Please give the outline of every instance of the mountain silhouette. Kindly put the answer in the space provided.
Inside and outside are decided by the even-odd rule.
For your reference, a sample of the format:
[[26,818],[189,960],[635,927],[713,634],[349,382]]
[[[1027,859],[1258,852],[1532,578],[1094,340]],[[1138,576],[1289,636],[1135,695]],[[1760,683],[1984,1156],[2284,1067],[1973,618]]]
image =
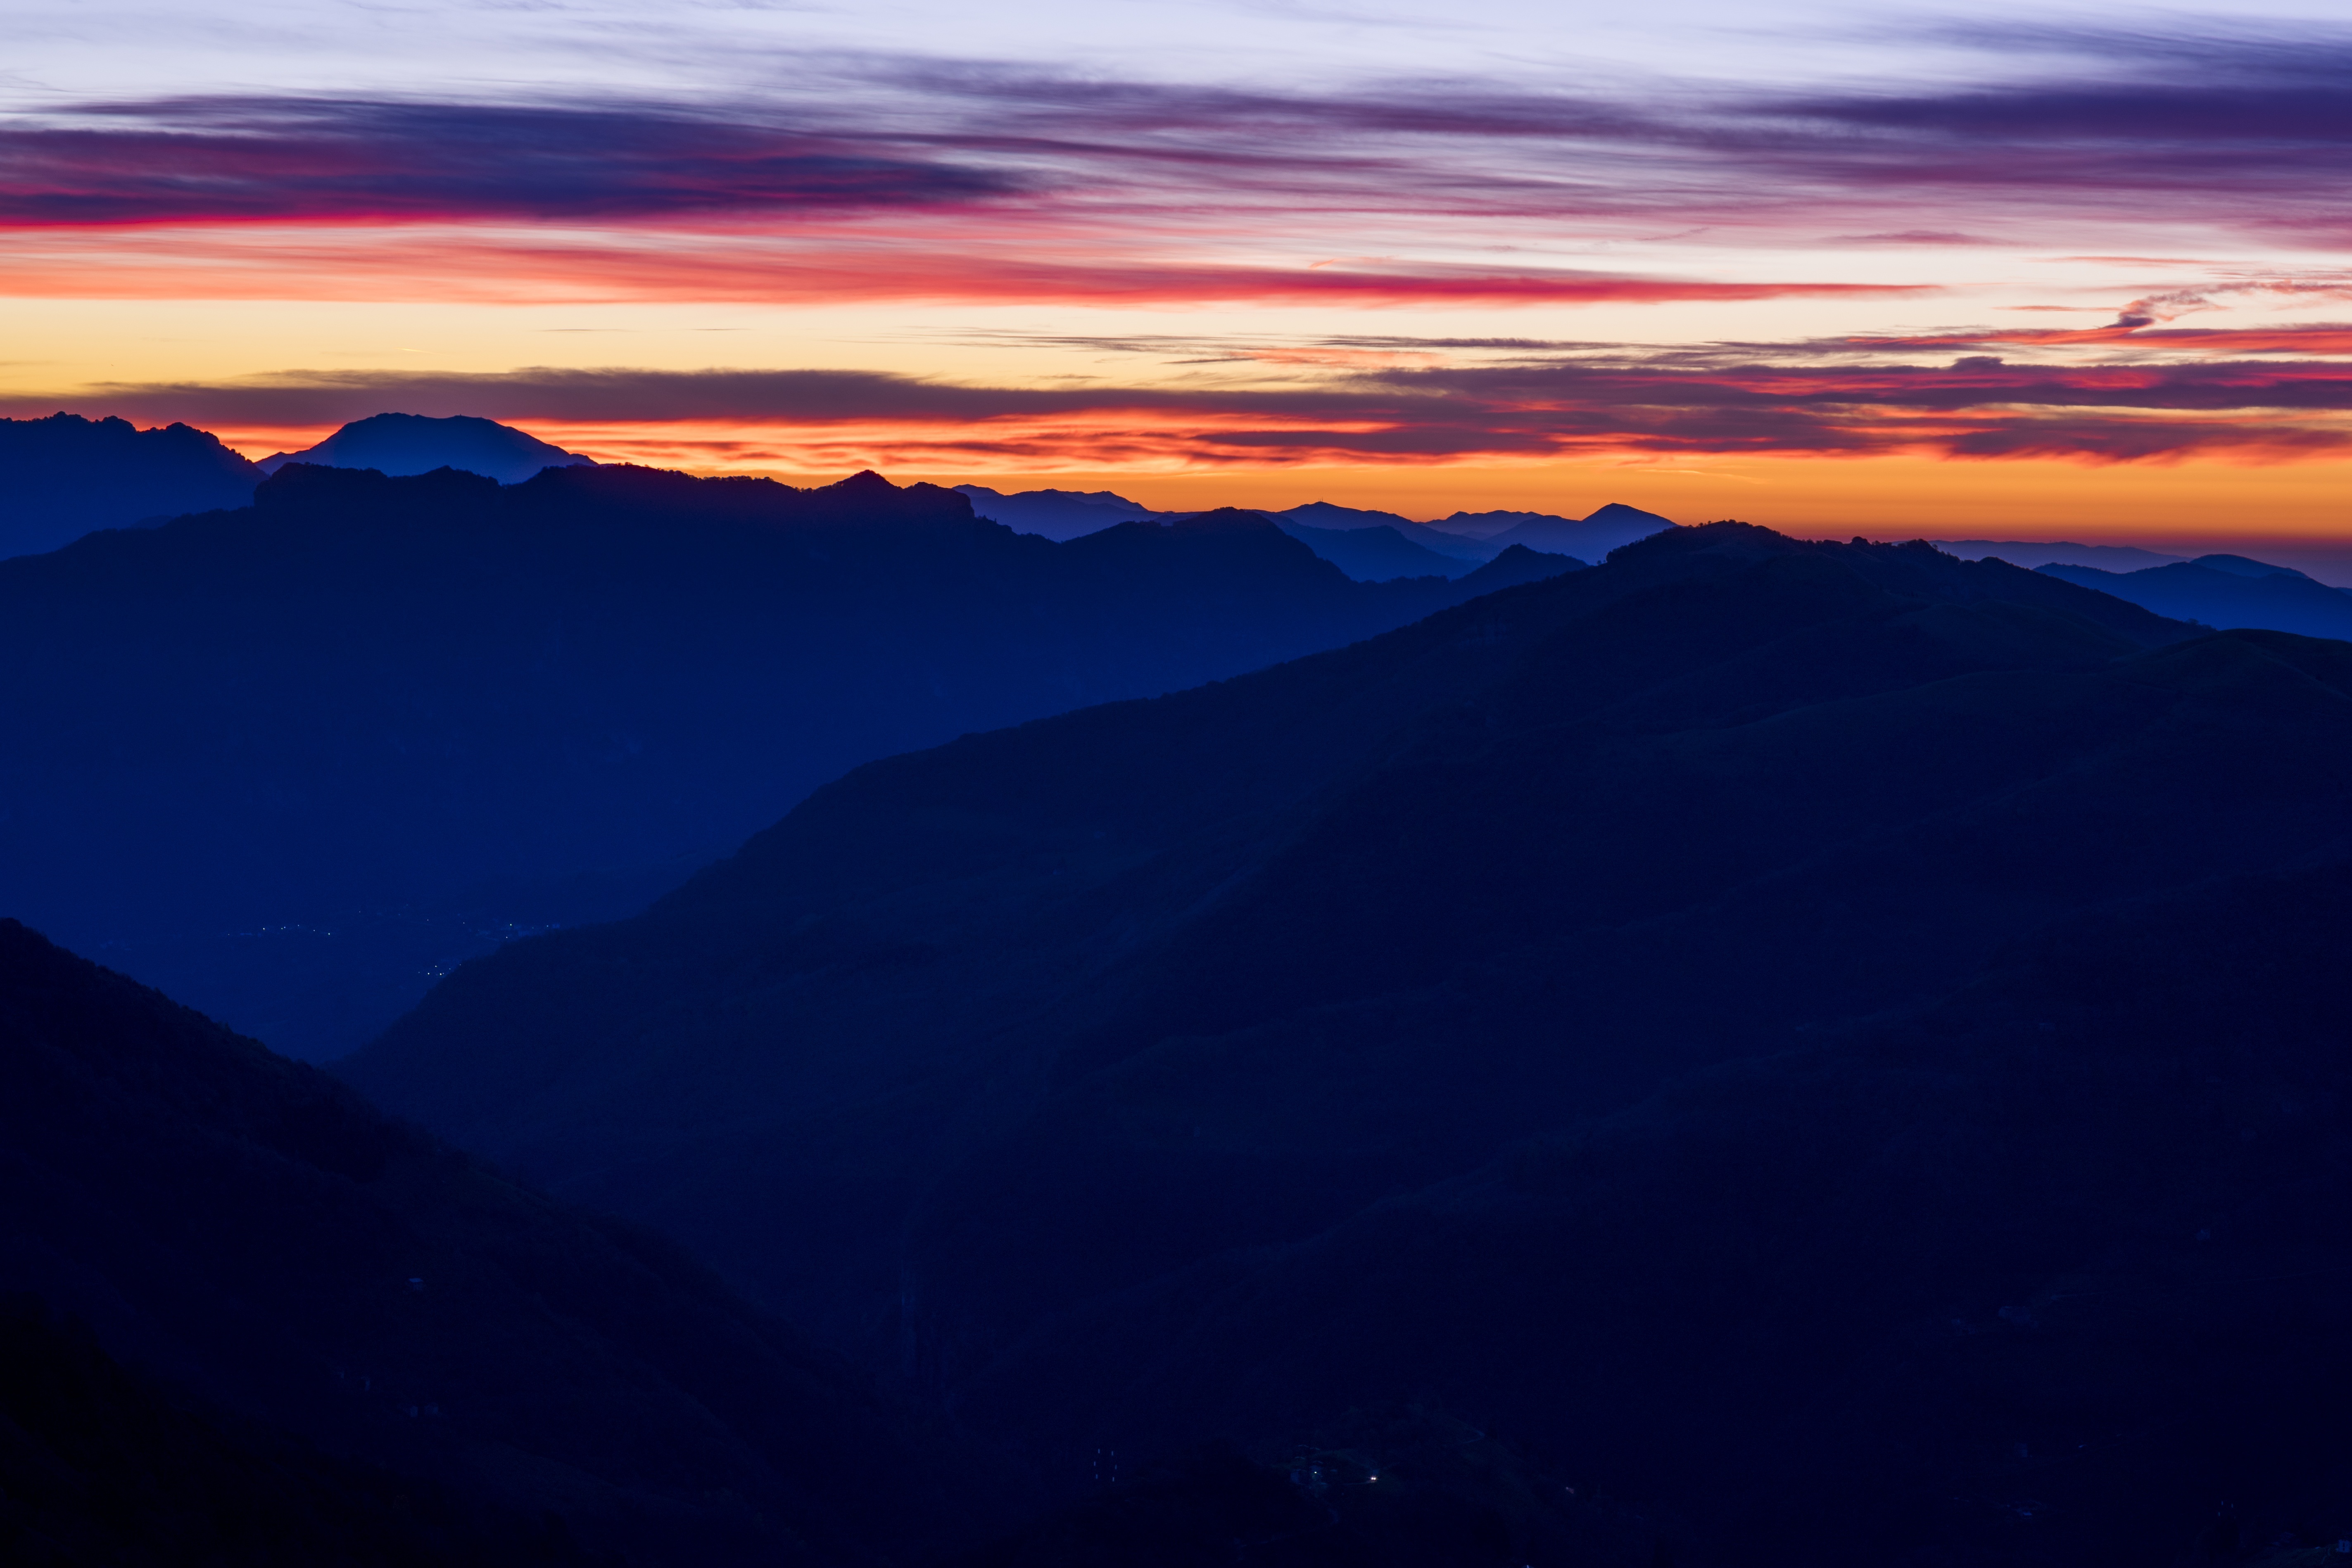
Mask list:
[[9,479],[0,495],[0,557],[47,552],[97,530],[146,526],[180,514],[247,505],[263,471],[209,434],[181,424],[142,430],[118,417],[92,419],[61,412],[41,419],[0,420],[0,466]]
[[475,416],[434,417],[400,413],[385,413],[348,423],[325,440],[300,452],[274,454],[257,466],[268,474],[290,463],[377,471],[391,476],[415,476],[446,468],[514,484],[528,480],[548,467],[594,466],[594,460],[562,449],[511,426]]
[[1494,511],[1480,513],[1459,512],[1433,526],[1482,538],[1492,547],[1520,546],[1597,562],[1620,546],[1677,525],[1664,517],[1612,501],[1580,520],[1523,512]]
[[2108,573],[2124,573],[2182,562],[2185,558],[2128,546],[2080,544],[2075,542],[1977,540],[1931,540],[1935,546],[1963,559],[1974,560],[1990,557],[2032,570],[2051,563],[2100,568]]
[[950,1542],[988,1508],[960,1479],[979,1467],[926,1440],[840,1367],[798,1342],[658,1237],[557,1205],[379,1113],[331,1078],[278,1057],[8,921],[0,922],[0,1185],[1,1475],[0,1531],[11,1562],[580,1562],[837,1563],[907,1560]]
[[[1330,533],[1385,528],[1433,553],[1475,563],[1491,559],[1507,545],[1502,542],[1465,537],[1386,511],[1347,507],[1317,500],[1277,511],[1265,513],[1283,524]],[[1545,548],[1527,540],[1510,541],[1541,551]],[[1549,553],[1569,553],[1561,551],[1544,551]]]
[[1567,563],[1520,552],[1457,582],[1355,584],[1258,516],[1231,512],[1119,527],[1061,545],[975,520],[963,496],[864,476],[817,490],[625,468],[559,468],[519,486],[447,470],[412,478],[290,464],[260,486],[251,508],[88,539],[58,553],[0,563],[0,722],[13,741],[0,768],[0,907],[287,1051],[317,1059],[359,1044],[415,1002],[438,973],[517,931],[628,914],[844,770],[866,760],[1097,701],[1180,689],[1351,641]]
[[2216,626],[2262,627],[2324,637],[2352,638],[2352,593],[2328,586],[2299,572],[2233,555],[2217,554],[2126,573],[2107,572],[2090,566],[2053,563],[2040,567],[2041,572],[2137,603],[2165,616]]
[[[1513,545],[1581,561],[1600,560],[1616,547],[1675,525],[1666,518],[1619,503],[1607,503],[1582,520],[1524,511],[1457,512],[1435,524],[1420,523],[1395,513],[1318,501],[1262,514],[1359,581],[1383,581],[1411,575],[1460,575]],[[968,483],[952,488],[972,498],[977,513],[1021,531],[1065,541],[1132,520],[1170,521],[1175,514],[1157,512],[1109,491],[1084,492],[1044,489],[1007,494]]]
[[1007,494],[974,483],[950,487],[971,499],[975,514],[1018,531],[1063,542],[1132,521],[1171,521],[1179,514],[1160,512],[1108,491],[1080,492],[1046,489]]
[[1478,568],[1479,562],[1465,557],[1438,553],[1403,536],[1395,528],[1386,525],[1342,530],[1316,528],[1286,520],[1279,523],[1284,532],[1307,545],[1318,557],[1330,562],[1357,581],[1387,581],[1399,578],[1434,575],[1451,578],[1463,576]]
[[[2042,1562],[2165,1558],[2231,1499],[2288,1528],[2321,1528],[2326,1468],[2311,1424],[2347,1388],[2320,1283],[2352,1265],[2332,1219],[2345,1181],[2330,1038],[2345,1019],[2326,953],[2346,933],[2340,780],[2352,771],[2352,647],[2267,631],[2207,635],[2055,578],[1911,545],[1807,543],[1735,523],[1663,531],[1591,568],[1487,596],[1364,643],[1194,690],[1051,718],[856,769],[633,921],[519,942],[460,970],[341,1072],[387,1106],[584,1201],[662,1227],[793,1321],[1080,1493],[1097,1450],[1161,1456],[1223,1436],[1263,1463],[1375,1406],[1417,1405],[1549,1457],[1538,1468],[1682,1524],[1693,1561],[1989,1562],[2055,1496]],[[2277,1428],[2246,1437],[2241,1417],[2277,1397]],[[2115,1312],[2060,1307],[2114,1289]]]

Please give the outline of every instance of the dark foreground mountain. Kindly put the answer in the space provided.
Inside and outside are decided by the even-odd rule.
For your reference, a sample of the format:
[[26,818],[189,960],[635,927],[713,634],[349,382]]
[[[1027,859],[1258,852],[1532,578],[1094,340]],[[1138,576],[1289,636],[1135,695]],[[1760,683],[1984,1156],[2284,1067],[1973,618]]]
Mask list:
[[[666,1227],[801,1325],[1010,1445],[1050,1484],[1083,1488],[1099,1450],[1162,1457],[1222,1436],[1263,1467],[1381,1407],[1413,1406],[1516,1445],[1526,1471],[1658,1523],[1678,1562],[2164,1562],[2228,1500],[2281,1531],[2326,1523],[2319,1471],[2263,1467],[2313,1435],[2308,1399],[2352,1396],[2316,1320],[2344,1249],[2345,1130],[2317,1019],[2345,1022],[2334,982],[2304,967],[2342,924],[2258,963],[2263,936],[2331,907],[2296,868],[2342,863],[2352,762],[2352,647],[2266,632],[2209,636],[2047,576],[1911,546],[1806,544],[1736,524],[1662,533],[1592,569],[1490,596],[1367,643],[1192,692],[1073,714],[859,769],[634,921],[522,942],[461,971],[345,1070],[373,1095],[558,1187]],[[1565,1522],[1529,1504],[1484,1562],[1559,1562]],[[2107,1316],[2054,1307],[2078,1290],[2120,1305]],[[1968,1011],[1996,994],[2030,1031]],[[2273,995],[2304,1032],[2265,1035]]]
[[0,563],[0,907],[295,1054],[321,1058],[358,1044],[415,1001],[437,973],[512,931],[628,913],[841,771],[864,760],[1096,701],[1182,688],[1362,637],[1564,563],[1519,552],[1457,582],[1355,584],[1261,519],[1235,513],[1118,528],[1061,545],[975,520],[962,496],[865,477],[819,490],[619,468],[561,468],[520,486],[446,471],[410,479],[296,465],[263,483],[251,508],[90,539],[55,554]]
[[2168,616],[2221,627],[2260,627],[2332,638],[2352,637],[2352,594],[2315,581],[2301,572],[2232,555],[2219,554],[2130,572],[2109,572],[2088,566],[2056,563],[2042,566],[2040,571],[2137,604]]
[[257,466],[268,474],[290,463],[378,471],[392,476],[419,476],[444,468],[483,476],[505,483],[521,483],[549,467],[594,466],[593,459],[567,451],[507,425],[475,416],[437,417],[387,412],[350,423],[316,446],[298,452],[273,454]]
[[803,1347],[658,1238],[558,1205],[376,1112],[348,1089],[5,921],[0,923],[0,1539],[9,1563],[874,1563],[920,1560],[971,1529],[975,1468],[922,1436],[847,1373]]
[[258,468],[207,433],[182,425],[142,430],[119,418],[89,419],[61,412],[47,418],[0,422],[0,557],[50,552],[96,530],[142,526],[180,514],[247,505],[263,474]]

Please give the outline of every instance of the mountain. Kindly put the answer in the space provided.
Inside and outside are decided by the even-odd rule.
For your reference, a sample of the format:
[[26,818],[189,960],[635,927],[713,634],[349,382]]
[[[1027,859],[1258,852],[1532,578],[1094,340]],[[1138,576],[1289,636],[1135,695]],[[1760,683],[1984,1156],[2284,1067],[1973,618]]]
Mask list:
[[247,505],[263,474],[259,468],[205,432],[181,424],[142,430],[113,416],[94,420],[63,412],[42,419],[0,420],[0,468],[8,479],[0,495],[0,557],[46,552],[97,530],[145,526],[173,515]]
[[971,499],[975,514],[1021,531],[1063,542],[1131,521],[1171,521],[1176,514],[1159,512],[1108,491],[1078,492],[1049,489],[1005,494],[983,486],[968,484],[950,487]]
[[1930,542],[1937,547],[1963,559],[1974,560],[1990,557],[2032,570],[2051,563],[2099,568],[2109,573],[2123,573],[2179,563],[2187,558],[2127,546],[2087,545],[2074,542],[1976,540]]
[[1387,581],[1403,577],[1431,576],[1461,577],[1476,569],[1477,562],[1459,556],[1440,554],[1409,540],[1388,525],[1342,530],[1316,528],[1286,521],[1279,524],[1285,533],[1307,544],[1318,557],[1330,562],[1356,581]]
[[1589,560],[1600,560],[1617,548],[1677,525],[1666,518],[1619,503],[1608,503],[1580,521],[1532,517],[1489,537],[1489,544],[1505,547],[1516,544],[1540,551],[1571,554]]
[[657,1237],[551,1202],[373,1110],[344,1087],[53,945],[14,921],[0,927],[0,1365],[1,1535],[12,1562],[873,1563],[919,1560],[988,1517],[970,1457],[939,1445],[835,1363],[801,1344]]
[[[1404,540],[1438,555],[1450,556],[1474,563],[1491,559],[1507,545],[1494,542],[1466,538],[1420,523],[1394,513],[1317,501],[1263,514],[1284,524],[1332,533],[1381,528],[1391,529]],[[1515,541],[1548,553],[1565,553],[1548,550],[1528,541]]]
[[1500,562],[1457,583],[1354,584],[1261,519],[1235,512],[1120,527],[1060,544],[975,520],[963,496],[864,477],[816,490],[624,468],[559,468],[519,486],[449,471],[408,478],[289,464],[260,486],[249,508],[89,539],[57,553],[0,563],[0,907],[290,1053],[320,1059],[369,1038],[456,963],[520,931],[626,915],[845,769],[876,757],[1098,701],[1181,689],[1359,639],[1564,563]]
[[[1781,1051],[1693,1074],[1619,1110],[1511,1145],[1476,1170],[1373,1202],[1320,1233],[1229,1255],[1062,1316],[992,1365],[968,1401],[1045,1405],[1036,1389],[1083,1390],[1074,1425],[1111,1433],[1143,1411],[1167,1429],[1266,1431],[1382,1387],[1443,1391],[1477,1416],[1464,1438],[1509,1431],[1546,1451],[1552,1485],[1451,1489],[1489,1504],[1490,1551],[1454,1562],[1864,1563],[2322,1563],[2347,1531],[2336,1417],[2352,1386],[2335,1291],[2352,1262],[2339,1222],[2347,1191],[2340,952],[2352,936],[2352,865],[2193,883],[2064,918],[2005,951],[1944,999],[1892,1018],[1794,1037]],[[1381,1484],[1426,1460],[1428,1443],[1374,1430],[1345,1439],[1336,1512],[1354,1526]],[[1238,1096],[1160,1094],[1161,1124],[1095,1142],[1096,1160],[1172,1142],[1165,1113],[1180,1105],[1233,1140]],[[1162,1509],[1159,1534],[1215,1520],[1223,1499],[1196,1483]],[[1141,1072],[1130,1069],[1105,1111],[1136,1122]],[[1334,1091],[1350,1054],[1340,1045],[1323,1058]],[[1008,1563],[1087,1562],[1033,1547]],[[2341,681],[2342,650],[2319,655]]]
[[2352,594],[2319,583],[2299,572],[2224,553],[2126,573],[2061,563],[2043,564],[2040,572],[2138,604],[2164,616],[2213,626],[2262,627],[2322,637],[2352,638]]
[[[1911,545],[1812,543],[1719,523],[1654,534],[1594,567],[1489,595],[1359,645],[1186,692],[1052,718],[859,768],[633,921],[520,942],[461,969],[341,1072],[383,1103],[582,1201],[665,1228],[790,1321],[1020,1455],[1048,1485],[1083,1494],[1103,1451],[1151,1459],[1221,1436],[1263,1466],[1392,1406],[1417,1408],[1534,1456],[1523,1468],[1656,1522],[1674,1561],[1841,1563],[2171,1560],[2229,1500],[2270,1531],[2330,1526],[2320,1415],[2348,1392],[2325,1295],[2345,1256],[2341,993],[2323,955],[2345,935],[2341,780],[2352,774],[2352,647],[2260,630],[2209,635],[2055,578]],[[1250,1489],[1178,1478],[1160,1500],[1207,1519]],[[1496,1563],[1549,1516],[1506,1511]]]
[[389,412],[346,424],[327,439],[300,452],[274,454],[257,466],[268,474],[291,463],[378,471],[390,476],[413,476],[447,468],[512,484],[527,481],[547,467],[594,466],[593,459],[566,451],[507,425],[472,416],[434,417]]
[[[1395,514],[1314,502],[1283,511],[1257,511],[1357,582],[1384,582],[1416,576],[1462,577],[1516,542],[1544,555],[1566,553],[1530,538],[1491,542],[1442,532]],[[951,488],[971,499],[976,514],[1020,531],[1065,542],[1130,521],[1171,521],[1180,514],[1156,512],[1108,491],[1085,492],[1043,489],[1007,494],[967,483]]]

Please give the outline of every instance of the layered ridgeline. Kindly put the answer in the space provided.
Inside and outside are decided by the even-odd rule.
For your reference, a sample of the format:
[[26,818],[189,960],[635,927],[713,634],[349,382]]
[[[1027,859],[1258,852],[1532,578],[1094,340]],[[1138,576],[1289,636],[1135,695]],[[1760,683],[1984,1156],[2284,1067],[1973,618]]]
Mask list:
[[[1420,575],[1462,576],[1515,545],[1591,563],[1625,544],[1675,526],[1669,519],[1620,503],[1608,503],[1582,519],[1521,511],[1458,512],[1433,523],[1422,523],[1395,513],[1318,501],[1261,513],[1357,581],[1381,581]],[[1176,514],[1156,511],[1113,493],[1043,489],[1007,494],[973,483],[953,487],[971,499],[977,513],[1021,531],[1065,541],[1130,521],[1171,521]]]
[[926,1562],[992,1516],[979,1467],[933,1441],[849,1373],[742,1303],[667,1242],[549,1201],[376,1111],[346,1088],[59,949],[14,921],[0,921],[0,1556],[13,1563],[419,1563],[848,1564]]
[[2042,572],[2137,603],[2166,616],[2219,627],[2255,626],[2332,638],[2352,637],[2352,592],[2328,585],[2294,570],[2230,554],[2210,555],[2129,571],[2111,571],[2087,565],[2053,563],[2041,566]]
[[1361,638],[1477,594],[1573,564],[1520,551],[1455,582],[1356,584],[1261,519],[1235,513],[1115,529],[1061,545],[977,520],[961,495],[863,476],[820,490],[620,468],[557,467],[520,486],[448,471],[405,479],[295,465],[262,483],[249,508],[88,538],[52,554],[0,563],[0,908],[280,1047],[315,1058],[360,1043],[421,995],[436,973],[509,931],[627,913],[854,763],[1092,702],[1183,688]]
[[0,558],[51,551],[96,530],[145,526],[180,514],[247,505],[263,474],[259,468],[211,435],[181,424],[142,430],[118,417],[89,419],[62,412],[46,418],[0,422]]
[[[805,1328],[1001,1437],[1055,1484],[1084,1486],[1101,1450],[1150,1457],[1222,1434],[1261,1462],[1323,1443],[1377,1462],[1384,1438],[1454,1422],[1527,1452],[1561,1488],[1486,1521],[1487,1562],[1557,1562],[1580,1525],[1542,1501],[1601,1494],[1673,1529],[1676,1562],[2169,1561],[2228,1500],[2281,1529],[2321,1526],[2302,1417],[2349,1395],[2341,1345],[2313,1325],[2345,1254],[2342,1068],[2319,1046],[2344,1009],[2311,957],[2346,934],[2328,871],[2348,852],[2341,805],[2352,774],[2352,648],[2268,632],[2210,636],[2054,578],[1910,546],[1809,544],[1728,523],[1660,534],[1588,571],[1489,596],[1364,644],[1193,691],[1034,723],[858,769],[633,921],[520,942],[460,971],[344,1070],[373,1096],[573,1196],[660,1225]],[[1171,1475],[1160,1503],[1242,1508],[1249,1493]],[[1034,1562],[1159,1503],[1031,1537]]]

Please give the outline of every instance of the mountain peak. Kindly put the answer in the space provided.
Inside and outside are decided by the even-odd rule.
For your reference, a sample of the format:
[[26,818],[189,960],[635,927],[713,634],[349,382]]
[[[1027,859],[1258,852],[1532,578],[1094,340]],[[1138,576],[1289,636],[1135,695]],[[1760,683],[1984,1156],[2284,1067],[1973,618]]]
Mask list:
[[482,475],[503,483],[520,483],[550,467],[593,466],[595,460],[542,441],[518,428],[478,416],[457,416],[439,417],[389,412],[348,423],[326,439],[300,452],[274,454],[257,466],[268,474],[294,462],[344,468],[372,468],[393,477],[416,475],[445,468]]

